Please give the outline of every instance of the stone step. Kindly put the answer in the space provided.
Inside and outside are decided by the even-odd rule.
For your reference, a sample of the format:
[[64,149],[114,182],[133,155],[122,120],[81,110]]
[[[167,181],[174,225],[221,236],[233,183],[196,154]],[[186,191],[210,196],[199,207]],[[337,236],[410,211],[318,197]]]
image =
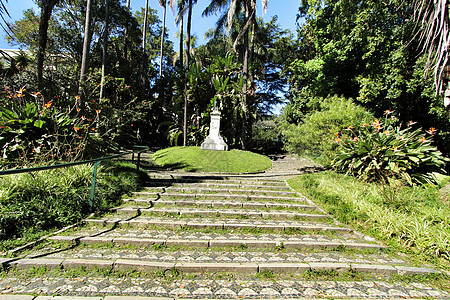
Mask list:
[[393,257],[380,251],[363,252],[351,251],[326,251],[317,249],[309,252],[292,250],[274,251],[258,251],[253,249],[228,251],[209,249],[204,249],[182,250],[167,248],[163,248],[156,250],[151,247],[135,247],[128,245],[120,245],[116,248],[112,248],[107,245],[103,247],[99,246],[91,248],[89,247],[82,247],[62,248],[57,244],[50,244],[45,247],[31,253],[24,257],[30,259],[39,257],[49,259],[85,259],[89,260],[102,259],[108,260],[127,259],[158,262],[194,262],[217,263],[229,262],[240,263],[343,263],[373,265],[387,265],[408,266],[408,261],[401,257]]
[[98,236],[93,237],[75,236],[54,236],[50,238],[51,241],[76,243],[79,242],[87,244],[110,244],[119,245],[123,244],[143,247],[160,246],[175,247],[198,248],[218,248],[271,249],[277,248],[286,249],[339,249],[343,247],[346,249],[367,250],[381,249],[385,247],[377,244],[365,243],[335,242],[324,242],[314,241],[310,242],[304,241],[273,241],[252,239],[244,240],[222,240],[216,239],[212,240],[174,239],[131,238]]
[[205,194],[201,193],[195,194],[191,194],[177,193],[167,192],[163,193],[149,192],[141,191],[143,192],[134,192],[132,196],[137,197],[151,199],[158,199],[162,198],[165,199],[170,198],[191,199],[214,200],[236,200],[259,201],[267,201],[296,202],[307,202],[306,197],[293,197],[271,196],[245,195],[246,194]]
[[[324,298],[333,299],[410,299],[447,299],[449,294],[427,283],[394,281],[381,278],[374,278],[370,280],[347,279],[343,280],[316,279],[311,280],[300,275],[295,277],[277,276],[272,279],[268,279],[263,276],[244,278],[237,274],[229,278],[216,276],[209,277],[201,274],[191,274],[194,276],[184,277],[170,270],[166,272],[160,272],[160,278],[127,276],[102,276],[94,274],[90,276],[76,276],[62,269],[57,274],[51,271],[38,274],[30,282],[29,278],[18,276],[0,278],[0,300],[70,300],[94,299],[99,300],[128,300],[132,299],[149,300],[198,299],[320,299]],[[61,296],[35,296],[36,294],[55,295]],[[16,270],[13,274],[21,274],[20,270]]]
[[158,214],[171,217],[179,217],[183,218],[188,217],[237,217],[252,218],[275,219],[330,219],[331,215],[322,214],[302,213],[293,211],[271,210],[266,211],[246,209],[245,208],[239,209],[209,209],[191,208],[187,207],[182,209],[177,208],[157,207],[146,208],[132,207],[120,207],[111,209],[111,212],[122,214],[137,214],[141,215]]
[[299,196],[296,192],[288,191],[267,190],[259,189],[240,189],[232,188],[234,189],[218,188],[213,188],[191,187],[168,187],[166,188],[154,188],[147,191],[152,191],[160,193],[166,192],[171,193],[177,193],[200,194],[238,194],[266,196],[273,196],[294,197],[294,198]]
[[353,232],[350,228],[330,223],[314,221],[284,220],[269,220],[261,219],[255,220],[251,219],[213,218],[188,218],[173,220],[161,217],[145,217],[143,216],[127,218],[121,218],[117,216],[111,216],[98,219],[86,219],[87,224],[108,225],[123,225],[145,227],[150,227],[174,229],[185,229],[195,228],[225,230],[246,230],[269,231],[295,231],[318,232]]
[[205,182],[203,183],[192,184],[190,183],[176,183],[169,186],[176,187],[187,187],[210,188],[235,189],[240,190],[238,189],[245,190],[254,190],[277,191],[293,191],[286,185],[270,185],[248,184],[240,184],[218,183],[211,183]]
[[161,205],[172,206],[189,206],[210,207],[219,208],[223,207],[234,208],[251,208],[255,209],[262,208],[270,208],[275,209],[279,208],[284,209],[295,209],[310,210],[314,210],[318,209],[317,206],[303,204],[293,203],[265,202],[260,202],[248,201],[244,202],[240,201],[215,201],[193,200],[150,200],[135,198],[131,199],[122,199],[126,203],[133,203],[140,204],[148,206],[157,206]]
[[286,187],[285,181],[281,180],[262,180],[247,178],[227,178],[229,179],[207,178],[199,176],[197,177],[192,177],[158,178],[153,178],[146,182],[145,185],[151,185],[158,184],[162,185],[183,184],[193,184],[197,185],[212,184],[223,186],[224,185],[229,185],[246,186],[248,185],[261,186],[265,188],[276,187],[274,188]]
[[228,181],[251,182],[284,182],[284,181],[270,174],[233,174],[211,174],[187,172],[180,172],[176,171],[178,172],[149,173],[149,177],[153,180],[154,179],[166,179],[184,181],[188,181],[190,180],[195,182],[206,181]]
[[50,240],[64,242],[82,242],[88,244],[108,243],[107,244],[147,246],[147,247],[155,245],[191,247],[200,248],[220,248],[227,247],[238,248],[242,247],[251,249],[255,248],[276,249],[335,249],[339,248],[364,249],[380,249],[385,247],[363,236],[347,232],[334,232],[330,234],[296,232],[286,233],[282,232],[266,233],[260,233],[252,231],[237,231],[233,230],[225,231],[212,230],[208,231],[196,230],[183,230],[179,231],[169,230],[141,228],[130,228],[113,226],[109,228],[97,228],[95,227],[69,232],[65,235],[60,235],[49,238]]
[[25,259],[10,260],[2,263],[2,267],[13,267],[19,269],[46,267],[49,269],[55,268],[72,269],[84,268],[89,269],[106,269],[118,271],[127,271],[134,270],[147,272],[173,270],[176,270],[181,273],[225,273],[254,274],[268,272],[290,274],[297,274],[309,271],[314,271],[335,270],[339,272],[344,272],[352,270],[358,272],[366,272],[388,274],[410,275],[413,274],[431,274],[440,273],[439,271],[429,268],[414,268],[402,266],[376,265],[324,262],[298,263],[256,263],[223,262],[219,263],[195,262],[161,262],[125,259],[108,260],[104,259],[78,259],[74,258],[62,259],[53,259],[41,258],[31,259],[23,258]]

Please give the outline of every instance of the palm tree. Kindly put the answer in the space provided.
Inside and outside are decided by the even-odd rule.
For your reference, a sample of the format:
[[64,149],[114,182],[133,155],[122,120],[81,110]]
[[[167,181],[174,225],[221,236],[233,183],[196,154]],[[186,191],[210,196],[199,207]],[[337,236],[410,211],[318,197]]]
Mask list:
[[[450,31],[449,24],[450,4],[449,0],[415,0],[414,4],[415,20],[419,26],[420,33],[419,37],[422,45],[422,53],[428,53],[428,60],[427,67],[433,69],[435,82],[436,94],[441,93],[444,87],[444,81],[443,74],[446,68],[448,73],[448,52],[450,47]],[[447,86],[447,90],[450,90],[450,86]],[[448,74],[446,80],[449,81]]]
[[[178,12],[176,20],[176,24],[180,24],[180,45],[179,56],[181,64],[180,63],[181,69],[180,73],[183,78],[184,76],[185,82],[184,93],[184,103],[183,124],[183,146],[187,146],[187,113],[188,99],[186,91],[187,89],[187,82],[186,78],[187,70],[184,74],[183,59],[183,42],[184,38],[183,33],[183,25],[185,9],[185,0],[178,0]],[[174,0],[170,0],[169,4],[173,11],[174,10],[175,2]]]
[[164,11],[163,12],[163,21],[161,35],[160,54],[160,64],[159,75],[161,78],[162,74],[163,56],[163,49],[165,32],[166,14],[166,0],[159,0],[159,4],[163,7]]
[[45,53],[47,44],[49,21],[51,17],[53,9],[61,0],[42,0],[39,2],[41,10],[41,14],[39,24],[39,43],[37,57],[37,74],[38,86],[42,89],[43,71],[43,65]]
[[[257,24],[255,16],[256,12],[256,0],[213,0],[203,13],[204,16],[208,16],[219,10],[222,10],[228,8],[226,16],[227,29],[230,31],[233,25],[233,20],[238,12],[244,11],[245,14],[244,25],[238,34],[233,44],[234,51],[237,52],[237,44],[242,41],[244,49],[243,58],[243,67],[242,74],[243,72],[244,83],[242,92],[243,100],[242,106],[244,118],[245,120],[249,118],[248,84],[249,72],[249,51],[250,47],[249,42],[249,29],[251,25],[253,29]],[[249,124],[242,124],[241,146],[245,149],[247,147],[246,142],[246,137],[250,132]],[[225,15],[223,15],[217,23],[218,29],[225,24]],[[267,7],[267,0],[261,0],[264,14]],[[253,35],[252,37],[252,43],[254,40]],[[254,32],[252,29],[252,35]]]
[[5,14],[9,17],[11,17],[5,5],[5,3],[9,0],[5,0],[5,2],[2,1],[4,0],[0,0],[0,18],[2,19],[2,23],[0,24],[4,31],[7,31],[3,24],[6,24],[7,26],[7,23],[4,17],[4,13]]

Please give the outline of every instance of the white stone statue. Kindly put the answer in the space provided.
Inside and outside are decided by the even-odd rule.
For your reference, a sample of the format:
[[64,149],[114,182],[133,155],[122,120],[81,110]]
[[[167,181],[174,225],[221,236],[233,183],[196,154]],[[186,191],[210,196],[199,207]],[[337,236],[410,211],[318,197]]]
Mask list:
[[205,140],[201,145],[201,149],[204,150],[228,151],[228,146],[225,142],[223,138],[220,134],[220,117],[221,113],[215,105],[210,114],[211,119],[210,124],[210,130],[209,134]]

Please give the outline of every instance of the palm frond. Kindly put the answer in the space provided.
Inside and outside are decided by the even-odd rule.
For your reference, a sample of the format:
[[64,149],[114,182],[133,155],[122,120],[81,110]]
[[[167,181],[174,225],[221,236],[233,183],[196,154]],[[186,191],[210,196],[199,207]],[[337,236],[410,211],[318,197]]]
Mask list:
[[415,21],[418,25],[420,33],[419,34],[419,39],[422,49],[421,48],[422,53],[428,53],[426,73],[428,73],[432,68],[434,75],[436,94],[442,93],[444,83],[443,78],[443,71],[448,62],[448,51],[450,46],[449,15],[449,0],[415,0],[414,7],[414,15]]

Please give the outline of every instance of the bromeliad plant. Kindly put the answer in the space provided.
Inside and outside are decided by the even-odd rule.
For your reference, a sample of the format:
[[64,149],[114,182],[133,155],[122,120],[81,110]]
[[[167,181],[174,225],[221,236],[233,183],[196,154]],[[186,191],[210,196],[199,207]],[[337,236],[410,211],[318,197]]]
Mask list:
[[437,132],[433,127],[424,133],[421,129],[413,129],[414,122],[410,121],[405,128],[398,124],[398,119],[392,115],[392,111],[386,110],[384,123],[377,118],[370,124],[364,124],[357,128],[349,127],[342,132],[336,134],[334,141],[340,144],[340,150],[331,164],[336,171],[346,173],[367,181],[376,181],[390,184],[399,180],[404,181],[410,185],[427,183],[436,184],[436,175],[445,173],[444,167],[448,161],[436,147],[432,145],[432,136]]

